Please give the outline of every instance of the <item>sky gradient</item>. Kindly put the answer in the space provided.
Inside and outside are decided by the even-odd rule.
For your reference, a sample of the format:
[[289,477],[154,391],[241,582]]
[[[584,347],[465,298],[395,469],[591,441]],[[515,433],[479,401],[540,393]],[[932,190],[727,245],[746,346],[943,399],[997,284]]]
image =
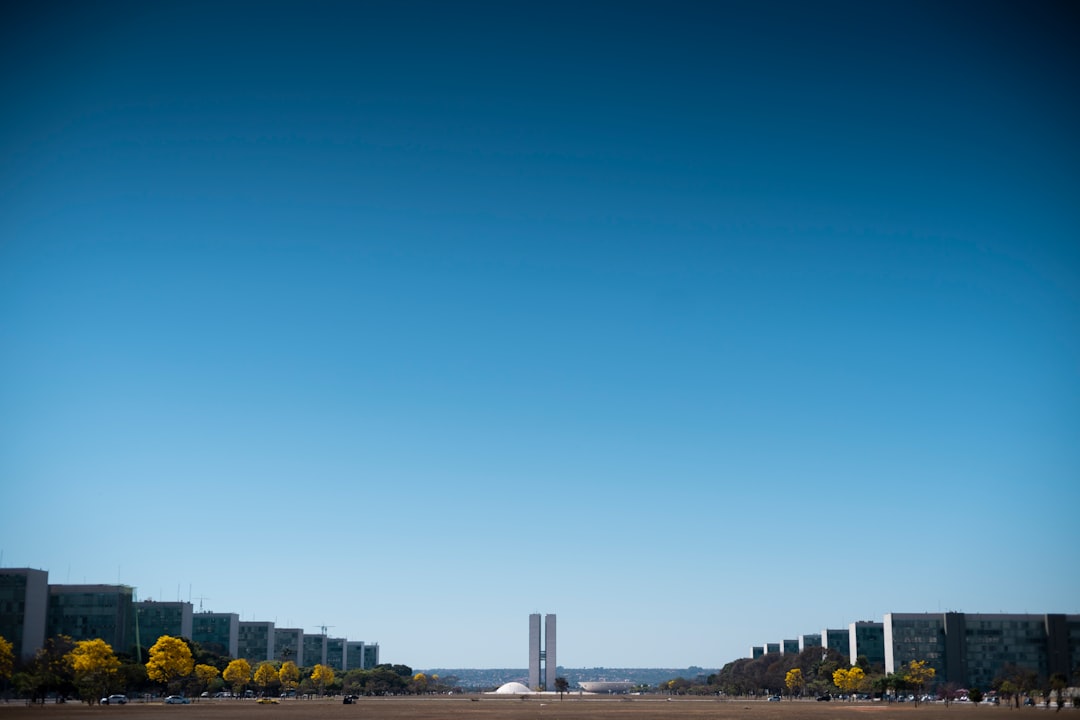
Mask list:
[[559,664],[574,667],[718,667],[761,644],[897,612],[1080,612],[1075,512],[1080,502],[1080,60],[1070,3],[854,2],[522,3],[75,3],[5,4],[0,26],[0,440],[0,565],[48,569],[51,582],[127,583],[144,599],[192,599],[205,608],[381,644],[382,660],[418,667],[525,667],[529,612],[559,614]]

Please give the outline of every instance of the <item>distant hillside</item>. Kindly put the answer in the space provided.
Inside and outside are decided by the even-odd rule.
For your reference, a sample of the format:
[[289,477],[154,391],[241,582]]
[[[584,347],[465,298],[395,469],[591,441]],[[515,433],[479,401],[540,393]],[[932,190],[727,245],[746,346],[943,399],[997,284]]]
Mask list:
[[[560,666],[557,670],[558,676],[567,678],[571,689],[577,689],[579,681],[608,680],[625,680],[653,687],[662,682],[679,677],[691,680],[718,672],[718,670],[698,667],[680,668],[565,668]],[[494,689],[508,682],[517,681],[527,684],[529,671],[525,668],[480,669],[470,668],[433,668],[419,671],[429,675],[436,674],[444,681],[452,677],[458,678],[455,684],[469,690],[487,690]]]

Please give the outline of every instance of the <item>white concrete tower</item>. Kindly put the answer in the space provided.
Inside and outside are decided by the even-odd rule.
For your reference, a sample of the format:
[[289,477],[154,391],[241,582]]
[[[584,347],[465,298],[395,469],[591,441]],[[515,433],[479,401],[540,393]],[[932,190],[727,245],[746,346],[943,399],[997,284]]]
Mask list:
[[556,659],[556,617],[553,613],[545,616],[545,629],[542,646],[541,629],[541,614],[535,613],[529,615],[529,670],[528,685],[531,690],[554,690],[557,666]]

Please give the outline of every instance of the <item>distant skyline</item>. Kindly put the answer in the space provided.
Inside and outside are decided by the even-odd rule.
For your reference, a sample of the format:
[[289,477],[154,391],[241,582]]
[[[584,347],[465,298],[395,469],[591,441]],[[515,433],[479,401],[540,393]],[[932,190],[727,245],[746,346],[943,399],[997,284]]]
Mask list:
[[143,598],[188,600],[207,609],[381,644],[381,660],[418,667],[525,667],[530,612],[559,615],[559,662],[568,667],[719,667],[758,644],[900,612],[1080,612],[1080,579],[1068,571],[1080,534],[1069,513],[1080,504],[1080,63],[1073,4],[1059,2],[435,3],[437,2],[14,3],[0,10],[0,374],[1,564],[46,569],[52,582],[127,583]]

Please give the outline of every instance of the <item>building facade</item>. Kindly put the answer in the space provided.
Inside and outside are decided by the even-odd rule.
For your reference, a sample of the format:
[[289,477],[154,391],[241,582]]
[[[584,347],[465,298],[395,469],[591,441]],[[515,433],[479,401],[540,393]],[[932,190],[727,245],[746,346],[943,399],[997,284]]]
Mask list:
[[192,639],[193,605],[188,602],[135,601],[134,604],[138,626],[139,646],[145,649],[151,648],[162,635]]
[[302,629],[296,628],[274,628],[274,645],[273,660],[292,661],[299,667],[303,667],[305,663],[304,652],[304,634]]
[[[163,635],[187,638],[214,652],[233,658],[242,657],[252,663],[288,659],[303,667],[306,662],[302,629],[277,629],[274,622],[256,621],[241,623],[236,613],[194,612],[190,602],[135,601],[135,588],[124,585],[96,584],[49,584],[47,571],[28,568],[0,568],[0,635],[12,643],[15,660],[30,659],[45,646],[48,639],[60,635],[70,636],[74,641],[102,639],[117,653],[131,656],[137,662],[145,661],[145,651]],[[351,642],[344,638],[323,638],[321,647],[312,650],[310,664],[321,662],[337,669],[373,668],[380,663],[378,643]],[[554,632],[554,615],[550,629]]]
[[829,650],[833,650],[839,653],[845,658],[850,658],[850,633],[849,629],[823,629],[821,632],[821,642],[823,647]]
[[46,571],[27,568],[0,569],[0,635],[12,643],[15,659],[29,659],[44,646],[47,628],[48,590],[48,575]]
[[849,624],[849,648],[847,654],[852,665],[857,664],[860,657],[865,657],[869,664],[871,670],[879,672],[884,668],[885,662],[884,629],[883,622],[860,621]]
[[305,634],[303,637],[303,652],[304,666],[313,666],[317,664],[326,665],[327,645],[327,636],[324,634]]
[[206,649],[234,658],[238,657],[239,629],[239,615],[235,613],[219,613],[206,611],[193,614],[192,639]]
[[809,648],[821,648],[822,646],[821,635],[818,633],[799,635],[799,651],[801,652]]
[[344,671],[346,667],[346,640],[343,638],[327,638],[326,643],[325,664],[336,671]]
[[240,621],[238,628],[238,657],[246,660],[253,665],[262,662],[274,660],[274,623],[267,621]]
[[138,645],[136,614],[134,606],[134,588],[122,585],[49,585],[46,638],[64,634],[76,641],[102,639],[118,653],[129,653],[141,660]]
[[935,670],[937,680],[965,687],[989,688],[1008,665],[1035,672],[1043,680],[1060,671],[1068,678],[1080,662],[1080,615],[1051,614],[1035,615],[1028,614],[892,613],[884,617],[885,672],[896,672],[914,660],[927,661]]

